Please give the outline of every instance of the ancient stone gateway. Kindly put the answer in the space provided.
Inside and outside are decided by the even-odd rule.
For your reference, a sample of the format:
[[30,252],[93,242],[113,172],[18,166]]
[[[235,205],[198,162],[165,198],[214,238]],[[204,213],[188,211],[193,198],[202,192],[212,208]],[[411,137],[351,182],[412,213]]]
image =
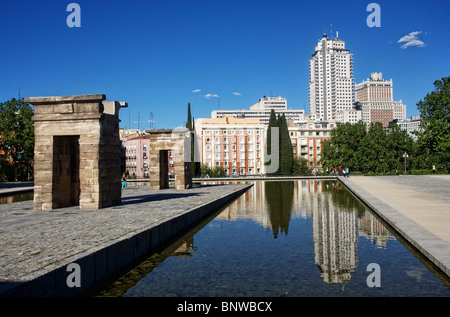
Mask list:
[[35,146],[34,153],[34,208],[38,210],[50,210],[62,207],[78,205],[82,209],[97,209],[121,203],[121,183],[119,121],[118,113],[120,108],[128,106],[125,102],[105,101],[105,95],[101,94],[89,95],[42,97],[23,98],[25,102],[32,104],[34,109]]
[[168,164],[168,151],[172,150],[175,173],[175,188],[178,190],[192,188],[192,180],[191,157],[190,153],[191,145],[190,146],[191,132],[186,128],[180,128],[176,129],[168,129],[146,130],[147,133],[150,134],[150,189],[163,189],[169,187]]

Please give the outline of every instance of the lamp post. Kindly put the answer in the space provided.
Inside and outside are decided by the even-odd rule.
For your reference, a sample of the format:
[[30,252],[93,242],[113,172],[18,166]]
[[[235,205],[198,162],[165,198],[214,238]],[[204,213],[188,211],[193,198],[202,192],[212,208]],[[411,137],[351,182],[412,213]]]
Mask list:
[[405,151],[403,155],[403,156],[405,163],[405,177],[406,175],[406,160],[408,157],[408,155]]

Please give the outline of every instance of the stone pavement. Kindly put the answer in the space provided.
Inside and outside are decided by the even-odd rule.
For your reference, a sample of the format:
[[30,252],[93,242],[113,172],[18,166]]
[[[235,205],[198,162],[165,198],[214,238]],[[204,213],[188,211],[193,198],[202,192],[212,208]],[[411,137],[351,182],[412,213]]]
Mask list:
[[450,277],[450,175],[412,175],[410,176],[352,176],[348,178],[338,177],[342,182],[357,196],[376,212],[391,226]]
[[[82,210],[77,207],[62,208],[51,211],[33,210],[33,200],[8,204],[0,205],[0,294],[5,288],[6,282],[18,282],[31,281],[89,255],[96,253],[118,242],[140,234],[142,240],[134,242],[130,249],[141,248],[142,243],[151,243],[151,247],[156,247],[155,243],[161,242],[162,235],[179,228],[187,222],[191,222],[191,210],[198,210],[204,206],[217,208],[214,202],[225,200],[242,192],[252,185],[240,184],[231,185],[198,185],[188,190],[180,191],[173,188],[162,190],[150,190],[147,185],[124,189],[122,195],[122,204],[98,210]],[[159,226],[157,239],[148,230]],[[169,228],[164,225],[174,219],[178,219],[176,223],[171,221]],[[121,249],[118,253],[127,251]]]

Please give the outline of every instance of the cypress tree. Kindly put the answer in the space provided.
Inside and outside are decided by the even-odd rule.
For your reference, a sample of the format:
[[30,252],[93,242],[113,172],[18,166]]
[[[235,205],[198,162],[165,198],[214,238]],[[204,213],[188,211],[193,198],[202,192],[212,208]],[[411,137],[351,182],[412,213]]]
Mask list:
[[280,151],[280,173],[284,175],[291,174],[293,166],[293,149],[290,137],[286,119],[284,113],[280,118],[280,147],[279,145]]
[[187,118],[186,124],[186,128],[188,128],[191,132],[192,130],[192,123],[191,114],[190,103],[188,103]]
[[[269,155],[273,154],[272,153],[271,145],[272,127],[278,127],[278,122],[273,108],[271,111],[266,137],[266,149],[267,149],[266,153]],[[265,164],[266,166],[271,164],[270,160],[269,162],[265,162]]]
[[[191,133],[191,161],[192,175],[194,178],[196,170],[196,165],[194,161],[194,135],[195,134]],[[190,103],[188,103],[187,117],[186,128],[188,128],[190,132],[194,131],[193,126],[193,122],[191,116],[191,112]]]

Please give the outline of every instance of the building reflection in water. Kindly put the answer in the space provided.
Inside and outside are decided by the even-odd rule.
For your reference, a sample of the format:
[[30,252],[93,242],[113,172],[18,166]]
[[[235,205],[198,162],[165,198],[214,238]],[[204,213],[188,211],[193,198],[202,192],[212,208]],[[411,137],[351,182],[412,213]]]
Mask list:
[[375,246],[383,249],[389,239],[394,239],[385,226],[376,219],[363,204],[337,182],[329,181],[299,180],[297,181],[255,181],[253,187],[223,211],[216,219],[232,220],[243,219],[250,219],[259,223],[266,229],[272,230],[275,239],[280,235],[287,235],[291,218],[299,217],[312,219],[315,262],[320,271],[323,280],[331,286],[338,284],[345,285],[351,278],[352,273],[358,265],[357,247],[358,237],[364,237],[372,241]]

